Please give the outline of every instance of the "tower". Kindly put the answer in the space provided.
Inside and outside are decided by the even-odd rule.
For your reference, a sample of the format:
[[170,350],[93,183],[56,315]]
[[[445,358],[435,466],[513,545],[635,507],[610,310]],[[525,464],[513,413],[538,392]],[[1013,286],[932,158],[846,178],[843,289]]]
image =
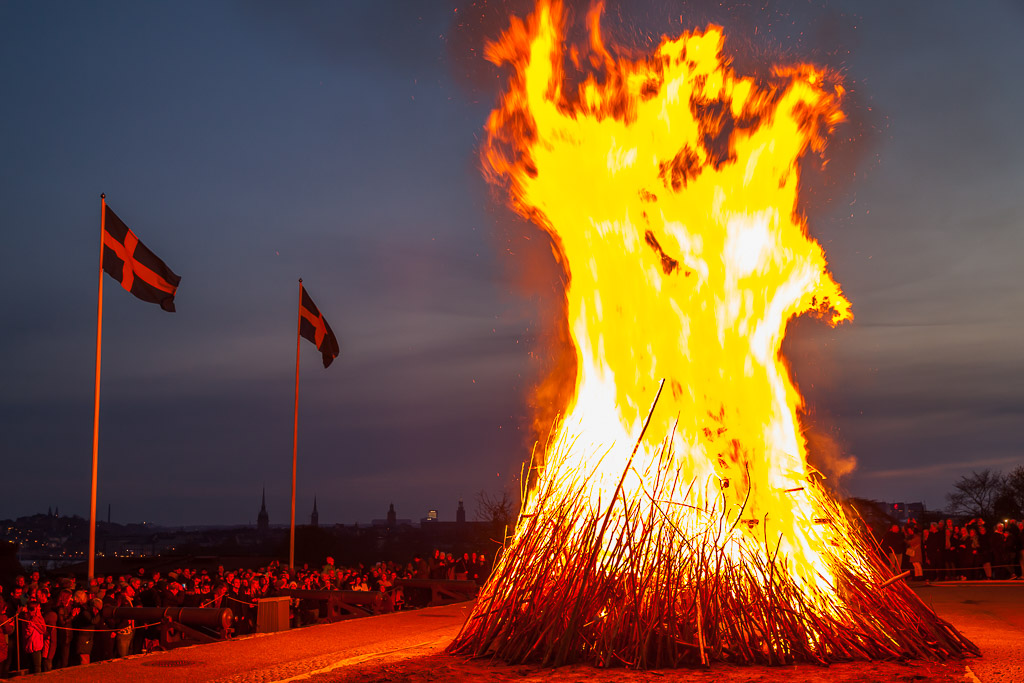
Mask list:
[[456,522],[460,524],[464,524],[466,520],[466,512],[464,507],[463,500],[460,498],[458,502],[458,507],[456,513]]
[[394,527],[396,524],[396,512],[394,508],[394,504],[391,502],[387,515],[387,527]]
[[269,529],[269,516],[266,509],[265,500],[265,486],[263,492],[261,506],[257,519],[257,529],[260,534],[264,535],[268,533]]
[[318,513],[317,506],[316,496],[314,496],[314,503],[313,508],[310,519],[310,525],[314,528],[318,528],[318,521],[319,517]]

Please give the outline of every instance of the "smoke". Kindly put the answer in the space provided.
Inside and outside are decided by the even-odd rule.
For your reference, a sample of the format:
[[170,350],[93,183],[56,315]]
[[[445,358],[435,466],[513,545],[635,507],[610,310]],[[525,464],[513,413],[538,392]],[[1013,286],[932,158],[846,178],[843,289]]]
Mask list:
[[831,489],[837,490],[843,477],[853,472],[857,466],[857,460],[855,456],[845,453],[844,449],[836,437],[828,433],[812,428],[804,434],[807,444],[808,463],[825,476],[825,482]]

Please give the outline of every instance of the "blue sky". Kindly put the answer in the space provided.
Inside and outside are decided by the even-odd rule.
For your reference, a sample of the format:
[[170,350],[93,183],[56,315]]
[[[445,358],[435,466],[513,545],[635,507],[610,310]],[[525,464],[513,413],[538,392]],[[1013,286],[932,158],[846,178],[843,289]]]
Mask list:
[[[544,339],[554,328],[561,278],[542,233],[512,215],[480,177],[477,154],[484,121],[499,92],[501,74],[480,57],[480,46],[530,3],[348,2],[253,3],[7,2],[0,5],[0,217],[8,259],[0,274],[0,460],[6,485],[0,518],[57,507],[68,513],[88,514],[100,191],[123,220],[182,277],[175,315],[137,300],[105,280],[99,505],[112,505],[114,520],[181,524],[254,522],[264,484],[272,522],[288,521],[297,279],[303,281],[341,340],[342,357],[324,371],[311,344],[302,348],[298,506],[300,522],[316,497],[323,522],[367,522],[395,503],[400,517],[419,518],[433,507],[450,520],[461,496],[472,514],[477,491],[517,490],[516,477],[529,449],[530,389],[552,363]],[[1024,363],[1020,352],[1024,303],[1024,133],[1021,126],[1024,10],[1014,1],[921,2],[610,3],[605,31],[635,48],[711,21],[723,24],[739,65],[772,59],[810,59],[842,70],[851,89],[850,122],[834,142],[829,170],[805,199],[811,227],[854,308],[856,320],[833,330],[811,321],[796,322],[786,344],[821,450],[858,463],[842,483],[850,495],[941,504],[956,477],[982,467],[1005,469],[1024,463]]]

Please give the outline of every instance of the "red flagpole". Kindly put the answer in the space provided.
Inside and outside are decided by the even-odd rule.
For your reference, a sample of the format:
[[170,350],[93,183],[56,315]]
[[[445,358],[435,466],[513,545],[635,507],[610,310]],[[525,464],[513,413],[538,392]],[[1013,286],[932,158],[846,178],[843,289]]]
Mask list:
[[101,194],[101,232],[99,266],[97,320],[95,372],[93,433],[91,473],[90,506],[89,546],[88,553],[88,578],[91,582],[95,575],[96,515],[97,484],[98,478],[98,448],[100,392],[102,336],[103,280],[103,236],[105,232],[105,194]]
[[299,306],[297,314],[298,320],[297,329],[296,364],[293,433],[293,450],[292,473],[289,554],[289,568],[294,570],[295,534],[296,482],[297,462],[297,425],[298,415],[301,339],[301,334],[302,281],[300,277],[299,282]]

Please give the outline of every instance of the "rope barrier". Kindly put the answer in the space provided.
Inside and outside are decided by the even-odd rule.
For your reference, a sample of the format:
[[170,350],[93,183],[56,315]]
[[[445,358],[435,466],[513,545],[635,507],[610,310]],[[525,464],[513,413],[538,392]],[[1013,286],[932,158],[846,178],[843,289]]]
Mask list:
[[222,597],[224,597],[235,602],[252,607],[257,607],[256,603],[244,601],[236,598],[230,595],[226,595]]
[[[46,625],[46,630],[50,628],[74,632],[95,632],[99,633],[106,632],[119,632],[124,630],[124,628],[102,628],[80,629],[69,627],[65,627],[54,625]],[[144,629],[160,625],[162,621],[149,624],[141,625],[137,625],[131,628],[140,629]],[[18,621],[31,624],[31,620],[18,616]]]
[[[940,567],[923,563],[919,563],[924,571],[950,571],[954,570],[959,571],[967,571],[982,570],[985,563],[972,566],[960,567],[962,566],[946,567]],[[991,569],[1002,568],[1020,568],[1020,564],[1015,563],[1007,564],[994,564],[988,563]]]

